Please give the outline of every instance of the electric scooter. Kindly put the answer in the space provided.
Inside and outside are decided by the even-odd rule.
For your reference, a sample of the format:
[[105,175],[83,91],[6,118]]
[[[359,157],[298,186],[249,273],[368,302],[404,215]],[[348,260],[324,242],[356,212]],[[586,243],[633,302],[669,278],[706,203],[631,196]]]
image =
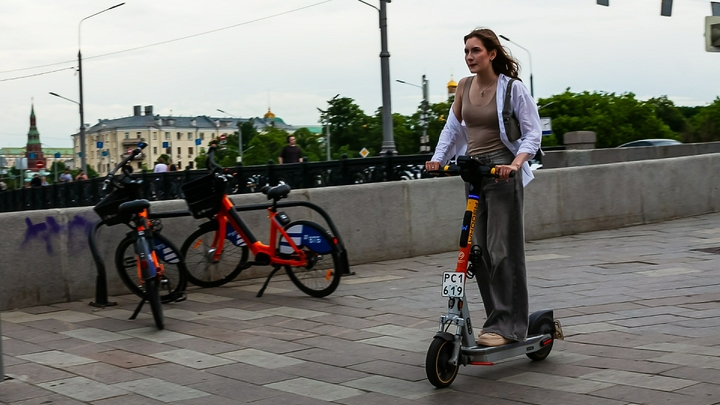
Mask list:
[[[431,384],[439,388],[446,388],[455,380],[460,365],[492,365],[501,360],[526,354],[533,361],[542,361],[550,354],[555,339],[564,339],[559,320],[554,319],[553,310],[543,310],[532,313],[529,317],[528,337],[524,340],[494,347],[478,346],[474,336],[465,289],[466,281],[474,277],[474,271],[486,271],[480,246],[472,246],[472,242],[479,196],[473,195],[472,190],[480,190],[480,184],[475,184],[483,177],[497,177],[496,168],[483,165],[474,157],[462,156],[457,159],[456,164],[446,166],[438,172],[450,174],[460,174],[463,179],[472,185],[463,221],[457,265],[455,272],[443,272],[441,295],[448,298],[448,313],[440,317],[439,328],[428,350],[426,358],[426,375]],[[455,327],[454,334],[449,331],[451,326]]]

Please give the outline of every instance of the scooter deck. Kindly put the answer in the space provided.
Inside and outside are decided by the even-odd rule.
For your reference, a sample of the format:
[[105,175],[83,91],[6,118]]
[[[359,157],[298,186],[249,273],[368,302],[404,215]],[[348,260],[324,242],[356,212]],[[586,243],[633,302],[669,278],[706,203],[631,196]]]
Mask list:
[[544,347],[540,344],[547,339],[552,339],[552,336],[548,334],[529,336],[526,340],[518,342],[514,342],[506,345],[489,347],[487,346],[481,346],[463,347],[461,350],[462,355],[469,357],[471,363],[493,363],[497,361],[530,353],[537,351]]

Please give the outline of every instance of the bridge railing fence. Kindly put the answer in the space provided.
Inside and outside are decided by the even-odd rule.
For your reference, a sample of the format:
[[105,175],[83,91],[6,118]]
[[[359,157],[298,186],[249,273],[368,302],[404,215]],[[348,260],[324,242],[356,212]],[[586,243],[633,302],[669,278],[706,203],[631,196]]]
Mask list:
[[[233,176],[233,180],[228,183],[228,194],[241,194],[259,192],[265,184],[276,185],[281,181],[287,183],[294,189],[303,189],[320,187],[418,179],[426,176],[421,172],[425,162],[430,159],[430,155],[381,156],[350,159],[344,156],[340,160],[321,162],[309,162],[279,165],[270,162],[266,165],[238,166],[226,168]],[[94,206],[107,194],[103,189],[104,176],[87,180],[53,184],[48,186],[0,191],[0,212],[6,212],[86,206]],[[131,174],[134,178],[142,178],[142,192],[143,198],[153,201],[183,198],[180,185],[208,174],[205,169],[161,173],[145,172]]]

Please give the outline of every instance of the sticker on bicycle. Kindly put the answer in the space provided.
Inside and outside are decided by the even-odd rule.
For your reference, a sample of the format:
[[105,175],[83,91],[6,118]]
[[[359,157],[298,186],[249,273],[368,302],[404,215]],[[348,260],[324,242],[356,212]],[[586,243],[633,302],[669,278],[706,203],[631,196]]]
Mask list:
[[465,287],[466,273],[458,272],[444,272],[442,282],[442,297],[462,297],[465,291]]
[[[315,229],[309,226],[305,226],[298,224],[287,229],[286,231],[294,243],[299,247],[305,247],[319,254],[328,254],[332,252],[332,247],[327,239]],[[280,252],[286,254],[293,254],[293,249],[283,236],[280,241]]]
[[161,242],[156,238],[154,238],[155,251],[158,258],[160,260],[167,263],[175,264],[180,262],[179,258],[173,249]]
[[239,247],[244,246],[247,244],[245,242],[239,234],[232,226],[228,225],[226,228],[226,239],[231,241],[234,245]]

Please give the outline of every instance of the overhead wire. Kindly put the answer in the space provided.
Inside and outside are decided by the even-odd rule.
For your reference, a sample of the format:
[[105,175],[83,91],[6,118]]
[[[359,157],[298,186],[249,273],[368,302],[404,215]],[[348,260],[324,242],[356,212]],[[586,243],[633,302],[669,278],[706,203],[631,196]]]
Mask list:
[[[328,3],[335,0],[324,0],[319,2],[289,10],[227,26],[211,30],[185,36],[155,43],[122,50],[83,58],[83,60],[94,59],[148,48],[180,41],[242,26],[274,18]],[[35,69],[63,64],[77,62],[74,60],[22,68],[0,71],[0,74]],[[15,80],[57,72],[63,70],[76,68],[71,67],[29,75],[9,78],[5,79],[0,79],[0,82]]]
[[51,71],[37,73],[28,75],[9,78],[4,79],[0,79],[0,83],[1,82],[16,80],[37,76],[53,73],[57,72],[71,69],[75,69],[74,65],[73,67],[68,67]]

